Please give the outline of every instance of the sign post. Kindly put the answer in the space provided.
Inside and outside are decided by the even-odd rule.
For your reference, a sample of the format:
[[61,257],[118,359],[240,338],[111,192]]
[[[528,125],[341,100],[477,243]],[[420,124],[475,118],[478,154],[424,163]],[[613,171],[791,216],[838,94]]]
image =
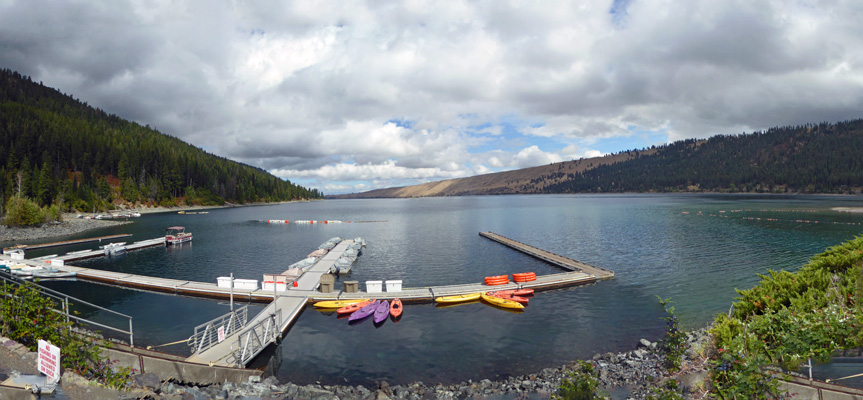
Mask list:
[[41,339],[38,342],[38,350],[37,367],[38,371],[46,375],[50,384],[55,384],[59,381],[60,377],[61,362],[60,357],[60,349],[49,342]]

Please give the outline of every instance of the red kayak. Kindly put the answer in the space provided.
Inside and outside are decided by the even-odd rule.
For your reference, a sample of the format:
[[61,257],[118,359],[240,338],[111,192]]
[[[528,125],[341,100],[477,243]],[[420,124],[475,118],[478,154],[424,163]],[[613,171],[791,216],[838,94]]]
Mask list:
[[372,303],[374,300],[368,300],[361,302],[347,305],[340,308],[336,311],[338,315],[350,314]]
[[508,295],[521,296],[529,296],[534,294],[534,290],[532,289],[516,289],[512,290],[504,290],[497,291],[495,292]]
[[394,298],[391,303],[390,306],[390,315],[395,319],[399,318],[401,316],[403,309],[401,300],[398,298]]
[[488,294],[492,296],[501,298],[514,301],[520,303],[524,305],[528,304],[529,300],[528,298],[514,295],[512,294],[500,293],[504,291],[488,292]]

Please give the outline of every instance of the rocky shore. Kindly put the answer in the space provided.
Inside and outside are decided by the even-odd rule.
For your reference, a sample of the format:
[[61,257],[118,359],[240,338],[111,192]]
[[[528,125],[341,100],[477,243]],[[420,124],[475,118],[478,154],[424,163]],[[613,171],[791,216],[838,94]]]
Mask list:
[[[403,385],[391,385],[384,381],[373,387],[311,384],[280,383],[274,376],[260,381],[203,386],[190,385],[172,381],[162,382],[153,374],[133,375],[133,388],[125,392],[96,387],[79,377],[64,374],[62,392],[67,399],[92,399],[98,392],[109,398],[144,398],[173,400],[200,399],[315,399],[324,400],[347,399],[413,399],[546,399],[556,392],[560,384],[576,367],[576,362],[553,368],[547,368],[535,373],[499,380],[485,379],[446,385],[429,385],[419,382]],[[589,361],[594,365],[599,386],[614,398],[645,399],[653,387],[667,379],[676,379],[680,381],[687,399],[699,399],[703,394],[704,380],[707,374],[704,362],[709,344],[709,335],[705,329],[689,332],[687,339],[687,350],[681,372],[670,377],[662,367],[663,357],[656,349],[657,343],[641,339],[634,350],[626,352],[597,354]],[[24,373],[31,373],[35,363],[35,353],[22,352],[14,343],[4,340],[6,346],[0,346],[0,358],[5,366],[0,368],[0,379],[17,374],[16,368],[25,368]]]
[[[203,387],[182,385],[175,382],[155,383],[159,380],[150,378],[149,390],[163,399],[193,398],[198,399],[317,399],[324,400],[347,399],[412,399],[548,399],[556,392],[561,382],[576,366],[575,362],[554,368],[547,368],[535,373],[494,381],[487,379],[447,385],[439,384],[431,386],[418,381],[408,385],[391,385],[384,381],[379,383],[376,387],[328,385],[298,385],[291,383],[281,384],[272,376],[260,382],[228,383]],[[594,364],[600,386],[616,398],[645,399],[655,385],[668,378],[662,365],[663,357],[656,351],[657,343],[642,339],[634,350],[628,352],[597,354],[590,361]],[[685,357],[683,373],[671,378],[680,380],[687,398],[698,398],[706,373],[702,361],[709,338],[706,329],[690,332],[687,339],[688,351]],[[146,379],[140,375],[137,379],[144,383]]]
[[0,225],[0,242],[15,241],[25,241],[76,234],[87,230],[125,224],[131,222],[124,220],[105,220],[87,219],[67,218],[60,222],[48,223],[35,227],[8,227],[4,225]]

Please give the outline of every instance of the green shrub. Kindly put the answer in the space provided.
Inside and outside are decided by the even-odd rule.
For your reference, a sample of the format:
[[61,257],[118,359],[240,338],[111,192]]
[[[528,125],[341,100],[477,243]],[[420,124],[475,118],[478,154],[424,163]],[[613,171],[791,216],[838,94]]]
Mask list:
[[64,316],[54,310],[62,307],[50,298],[42,296],[34,285],[25,283],[17,286],[8,284],[0,285],[0,334],[20,343],[35,351],[39,340],[47,340],[61,349],[61,367],[71,370],[87,378],[95,379],[113,388],[124,389],[130,385],[130,376],[135,370],[130,368],[112,368],[113,361],[102,356],[100,348],[94,345],[91,339],[82,337],[72,331],[72,323],[67,321]]
[[603,399],[597,395],[598,382],[594,375],[594,369],[593,365],[587,362],[578,360],[577,371],[569,373],[569,377],[564,379],[561,383],[556,394],[552,396],[553,399],[570,400],[584,400]]
[[33,226],[40,225],[45,222],[45,217],[39,206],[29,198],[17,196],[13,196],[8,201],[6,205],[6,211],[5,224],[9,226]]

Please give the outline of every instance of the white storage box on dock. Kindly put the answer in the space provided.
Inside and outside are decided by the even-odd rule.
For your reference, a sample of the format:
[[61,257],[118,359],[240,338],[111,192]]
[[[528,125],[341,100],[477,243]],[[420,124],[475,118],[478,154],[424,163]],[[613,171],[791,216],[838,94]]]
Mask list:
[[258,281],[253,279],[234,279],[234,287],[238,289],[251,290],[258,290]]
[[12,252],[10,255],[13,260],[24,260],[24,252],[22,251],[18,251],[20,252]]
[[374,280],[376,281],[366,281],[366,292],[369,293],[378,293],[382,291],[382,284],[383,282],[379,280]]
[[389,292],[401,291],[402,289],[402,280],[387,280],[386,283],[386,291]]
[[64,261],[61,259],[52,259],[51,261],[50,259],[50,264],[53,266],[64,266]]
[[230,277],[218,277],[217,280],[219,289],[220,288],[231,288],[231,282],[232,278]]

